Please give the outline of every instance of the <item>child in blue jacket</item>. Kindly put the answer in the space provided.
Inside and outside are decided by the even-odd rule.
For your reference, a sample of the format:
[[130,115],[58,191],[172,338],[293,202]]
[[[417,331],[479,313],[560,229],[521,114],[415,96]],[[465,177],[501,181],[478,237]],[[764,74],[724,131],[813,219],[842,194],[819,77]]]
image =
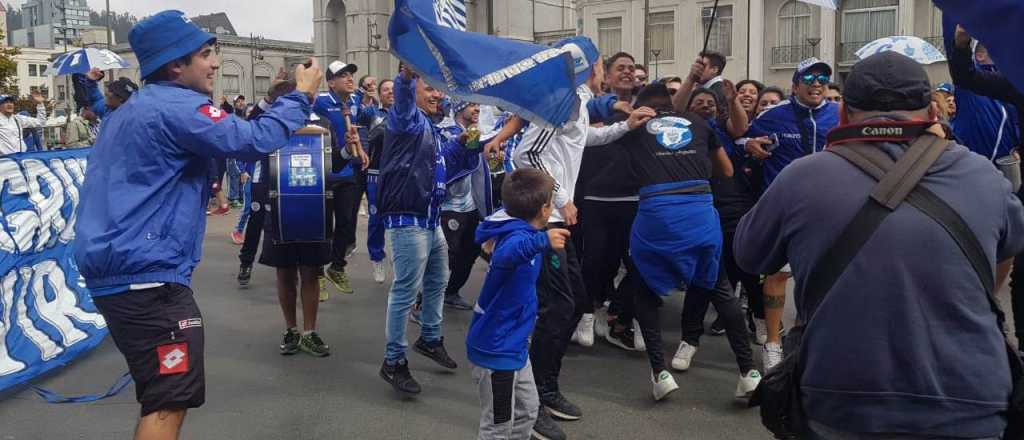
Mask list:
[[538,416],[539,400],[528,355],[529,340],[537,315],[536,283],[543,263],[542,255],[550,249],[563,249],[570,234],[566,229],[545,229],[553,204],[554,179],[538,169],[522,168],[509,175],[502,184],[502,197],[505,202],[505,209],[486,219],[476,231],[476,240],[491,254],[490,267],[476,305],[466,340],[468,358],[474,364],[473,375],[478,382],[481,407],[481,416],[478,439],[529,439],[534,424]]

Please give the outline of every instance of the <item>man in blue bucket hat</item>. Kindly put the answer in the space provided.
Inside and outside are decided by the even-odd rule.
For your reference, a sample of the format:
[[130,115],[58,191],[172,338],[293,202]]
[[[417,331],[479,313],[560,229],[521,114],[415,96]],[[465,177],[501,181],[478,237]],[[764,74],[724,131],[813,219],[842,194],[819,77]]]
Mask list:
[[91,153],[75,229],[74,256],[99,311],[103,314],[115,344],[126,358],[141,407],[141,418],[136,429],[135,439],[176,439],[187,410],[204,404],[203,320],[189,287],[193,270],[200,260],[205,223],[204,207],[209,197],[207,178],[209,159],[230,157],[254,161],[284,145],[291,134],[306,123],[322,74],[315,61],[296,68],[297,91],[281,97],[265,115],[250,122],[222,111],[210,100],[215,74],[220,65],[214,46],[216,37],[201,30],[181,12],[168,9],[136,24],[129,34],[130,44],[138,59],[144,87],[122,106],[124,110],[109,115]]

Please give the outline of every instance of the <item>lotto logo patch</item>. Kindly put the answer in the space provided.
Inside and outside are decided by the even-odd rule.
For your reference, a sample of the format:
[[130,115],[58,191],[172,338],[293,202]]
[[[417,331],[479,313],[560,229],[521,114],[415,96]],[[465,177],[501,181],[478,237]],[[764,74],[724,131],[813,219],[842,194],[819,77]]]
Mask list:
[[157,354],[159,365],[159,375],[168,375],[185,373],[189,371],[188,352],[187,343],[183,342],[163,345],[157,347]]
[[220,121],[224,119],[229,115],[219,108],[211,104],[207,104],[199,108],[200,113],[208,118],[215,123]]
[[178,321],[179,329],[183,330],[189,328],[198,327],[202,327],[202,318],[192,318],[191,319],[187,319]]

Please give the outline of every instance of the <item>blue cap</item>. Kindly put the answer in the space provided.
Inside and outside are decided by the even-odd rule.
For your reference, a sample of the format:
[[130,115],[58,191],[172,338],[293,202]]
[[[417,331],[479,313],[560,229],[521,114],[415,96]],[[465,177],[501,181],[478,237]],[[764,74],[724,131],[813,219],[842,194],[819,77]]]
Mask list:
[[817,68],[823,69],[828,76],[832,76],[833,71],[829,64],[815,57],[811,57],[802,61],[798,64],[795,73],[794,71],[793,82],[794,84],[798,82],[801,76],[814,69]]
[[954,92],[954,87],[953,85],[949,83],[944,82],[939,84],[936,88],[936,91],[945,92],[951,94],[955,93]]
[[188,55],[199,49],[205,44],[215,42],[217,37],[204,31],[194,24],[183,12],[176,10],[167,10],[156,14],[136,24],[131,30],[129,36],[130,44],[139,62],[141,78],[145,79],[165,65],[175,60]]
[[451,105],[452,107],[452,112],[454,116],[458,114],[467,108],[472,104],[467,101],[456,99],[452,99]]
[[10,95],[0,95],[0,103],[3,103],[9,101],[15,101],[17,97]]
[[574,70],[576,76],[575,81],[576,86],[583,84],[590,77],[594,64],[599,61],[600,55],[599,51],[592,41],[587,37],[579,36],[564,39],[556,43],[555,47],[569,52],[573,58]]

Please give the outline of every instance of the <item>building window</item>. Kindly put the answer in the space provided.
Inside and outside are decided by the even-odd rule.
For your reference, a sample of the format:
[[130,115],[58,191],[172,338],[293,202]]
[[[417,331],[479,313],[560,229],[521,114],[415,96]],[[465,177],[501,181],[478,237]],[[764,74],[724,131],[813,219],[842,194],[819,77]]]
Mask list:
[[265,96],[269,91],[271,82],[271,78],[269,76],[257,75],[255,78],[255,90],[253,91],[254,99],[258,96]]
[[847,0],[842,3],[841,61],[856,61],[855,52],[866,44],[879,38],[895,35],[897,27],[899,0]]
[[649,49],[652,51],[659,51],[657,57],[658,61],[670,61],[674,60],[674,43],[675,39],[674,30],[674,12],[672,11],[653,13],[649,14],[648,22],[651,41]]
[[30,77],[34,77],[38,76],[37,65],[35,64],[28,64],[28,74]]
[[[718,6],[715,20],[711,31],[707,46],[709,50],[718,52],[726,56],[732,56],[733,10],[732,5]],[[701,16],[702,22],[701,28],[703,32],[702,36],[707,34],[708,29],[713,13],[713,7],[703,7]]]
[[235,74],[225,74],[222,76],[223,84],[223,89],[225,94],[236,94],[240,93],[240,84],[239,75]]
[[799,1],[791,0],[783,5],[780,9],[778,20],[778,46],[772,49],[772,64],[795,64],[807,58],[817,55],[812,47],[808,42],[808,38],[812,37],[812,8],[807,4]]
[[60,101],[65,101],[66,99],[66,93],[65,86],[63,85],[57,85],[58,99]]
[[621,52],[622,42],[622,17],[611,17],[609,18],[600,18],[597,20],[598,34],[598,43],[599,49],[603,56],[609,56]]
[[44,64],[41,64],[37,65],[38,75],[39,76],[45,76],[48,66]]

